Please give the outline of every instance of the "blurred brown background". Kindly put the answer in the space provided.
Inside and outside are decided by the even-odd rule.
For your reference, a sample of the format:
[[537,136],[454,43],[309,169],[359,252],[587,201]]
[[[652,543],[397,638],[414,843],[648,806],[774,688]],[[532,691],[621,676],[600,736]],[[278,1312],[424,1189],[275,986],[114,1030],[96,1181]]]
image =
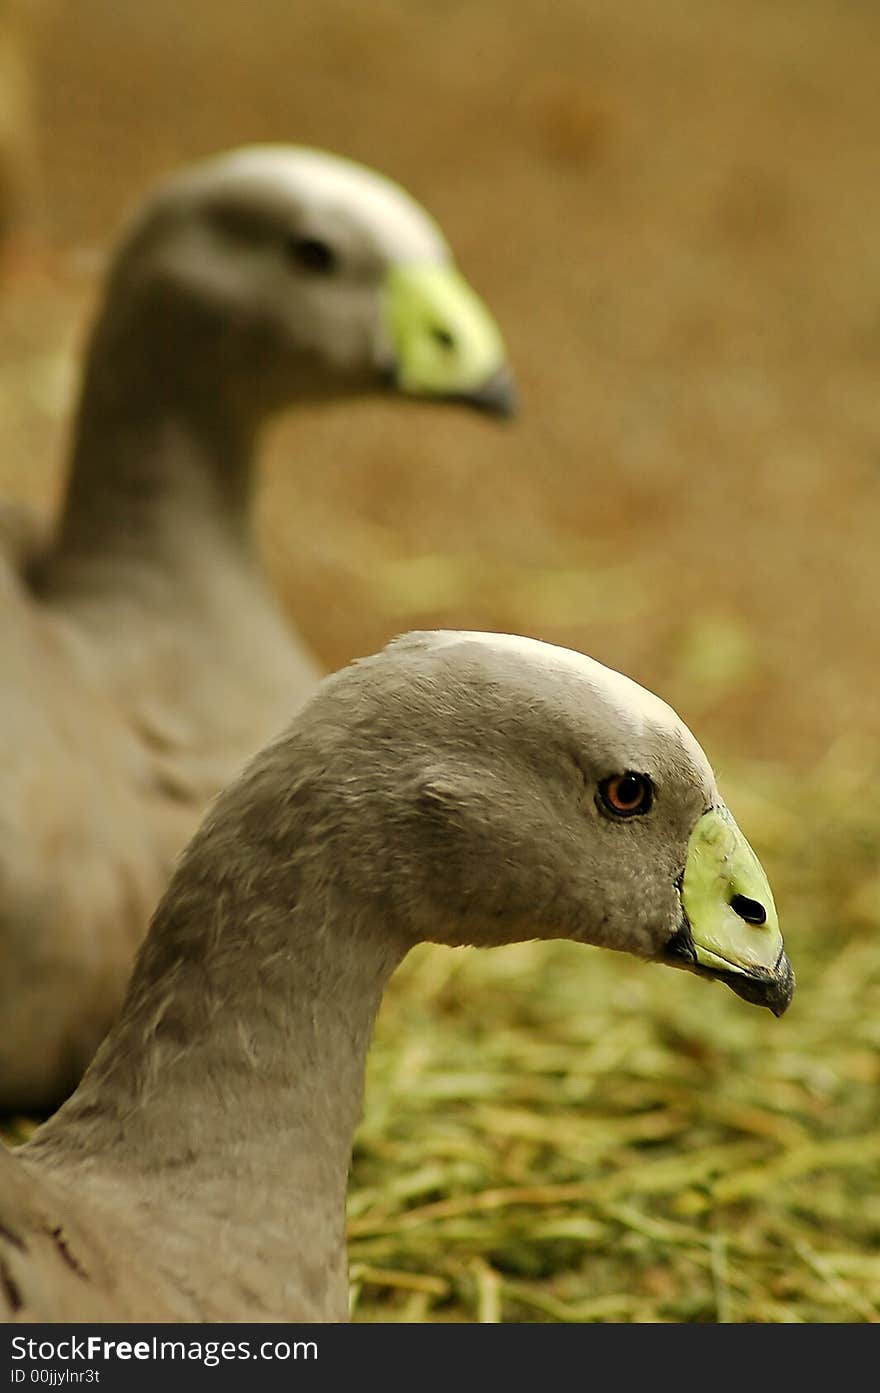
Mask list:
[[78,346],[97,285],[98,257],[145,186],[171,166],[225,146],[263,139],[315,143],[364,161],[398,178],[440,218],[468,275],[501,319],[522,387],[523,417],[508,429],[455,410],[377,400],[306,411],[280,424],[266,462],[263,517],[267,554],[296,622],[328,665],[336,665],[407,627],[442,624],[519,630],[585,649],[664,693],[695,727],[708,748],[811,766],[842,738],[870,759],[867,739],[880,737],[880,706],[875,697],[880,504],[880,104],[876,90],[880,13],[872,4],[819,0],[595,3],[591,0],[308,0],[152,0],[148,6],[111,0],[4,0],[4,28],[30,52],[33,119],[19,124],[34,148],[23,206],[53,251],[49,257],[14,245],[0,307],[0,488],[42,501],[56,498]]

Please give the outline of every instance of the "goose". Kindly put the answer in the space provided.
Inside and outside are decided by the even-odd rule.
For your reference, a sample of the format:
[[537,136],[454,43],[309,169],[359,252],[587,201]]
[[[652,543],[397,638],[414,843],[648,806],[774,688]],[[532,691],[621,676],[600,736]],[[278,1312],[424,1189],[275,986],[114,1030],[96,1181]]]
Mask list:
[[386,981],[411,947],[420,941],[489,947],[526,939],[566,938],[668,964],[726,983],[743,998],[782,1014],[794,984],[767,877],[720,796],[708,759],[688,729],[667,705],[628,678],[583,655],[523,637],[440,631],[408,635],[323,681],[286,730],[220,795],[178,863],[138,956],[122,1011],[74,1094],[16,1153],[0,1149],[0,1307],[9,1321],[344,1321],[348,1313],[345,1234],[346,1183],[371,1031]]
[[261,568],[250,525],[255,456],[261,426],[275,411],[307,398],[349,395],[390,385],[406,395],[462,400],[497,414],[513,411],[515,393],[496,323],[455,267],[439,227],[409,195],[384,177],[331,154],[285,146],[248,148],[221,155],[171,177],[147,199],[114,256],[87,352],[65,495],[53,537],[18,508],[0,514],[0,1111],[50,1110],[73,1088],[119,1007],[133,956],[174,862],[211,798],[289,717],[292,695],[309,693],[320,676],[317,661],[292,632]]

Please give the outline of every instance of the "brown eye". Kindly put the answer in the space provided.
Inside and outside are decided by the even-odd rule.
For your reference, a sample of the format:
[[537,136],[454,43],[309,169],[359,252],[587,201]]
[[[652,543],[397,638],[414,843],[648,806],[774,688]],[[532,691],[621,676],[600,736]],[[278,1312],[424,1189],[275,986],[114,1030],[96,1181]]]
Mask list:
[[316,275],[331,275],[337,270],[338,262],[335,252],[327,243],[315,238],[291,238],[287,244],[287,253],[291,261],[304,270]]
[[653,799],[653,787],[649,778],[642,774],[628,771],[623,774],[612,776],[599,784],[599,795],[606,809],[618,817],[629,817],[648,813]]

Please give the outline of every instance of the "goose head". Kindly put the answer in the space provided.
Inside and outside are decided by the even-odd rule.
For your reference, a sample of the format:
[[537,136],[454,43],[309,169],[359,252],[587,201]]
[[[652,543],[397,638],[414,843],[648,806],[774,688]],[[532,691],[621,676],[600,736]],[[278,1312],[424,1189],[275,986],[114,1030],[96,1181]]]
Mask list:
[[335,857],[335,872],[359,903],[374,902],[382,920],[412,939],[487,946],[534,938],[567,938],[636,955],[722,981],[742,997],[782,1015],[792,997],[793,981],[768,880],[720,795],[709,761],[694,737],[668,705],[630,680],[582,654],[517,636],[440,631],[408,636],[327,680],[302,716],[298,730],[319,758],[327,817],[315,816],[315,828],[336,827],[347,853]]
[[462,401],[503,416],[514,410],[514,390],[500,333],[492,316],[456,268],[443,234],[427,212],[393,181],[345,159],[306,148],[278,145],[245,148],[210,159],[175,175],[157,189],[135,219],[116,256],[109,282],[109,317],[121,335],[134,318],[140,342],[146,333],[183,389],[234,392],[257,414],[275,410],[302,395],[333,395],[389,385],[407,395]]

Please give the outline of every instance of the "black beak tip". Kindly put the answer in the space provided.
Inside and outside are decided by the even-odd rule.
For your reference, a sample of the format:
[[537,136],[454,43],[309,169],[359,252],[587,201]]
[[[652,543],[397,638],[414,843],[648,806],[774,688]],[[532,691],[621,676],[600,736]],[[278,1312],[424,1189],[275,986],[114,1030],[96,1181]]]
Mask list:
[[774,1015],[778,1018],[784,1014],[790,1005],[793,998],[796,980],[792,967],[787,957],[784,953],[777,967],[776,992],[773,1001],[769,1003]]
[[686,915],[683,911],[677,931],[665,946],[664,961],[670,965],[685,968],[701,976],[724,982],[738,996],[751,1004],[768,1008],[778,1019],[786,1012],[793,998],[795,979],[788,956],[782,951],[774,969],[752,975],[708,969],[698,964],[691,927]]
[[511,420],[518,414],[519,408],[518,394],[515,382],[510,372],[506,369],[501,369],[479,387],[460,396],[460,400],[501,420]]
[[755,1005],[766,1007],[778,1018],[786,1012],[793,998],[795,983],[794,974],[787,956],[783,954],[773,972],[763,976],[748,977],[731,974],[724,979],[734,992],[743,999]]
[[[511,420],[519,413],[519,396],[514,378],[508,368],[501,368],[482,384],[470,390],[436,396],[429,393],[415,394],[423,399],[444,401],[476,409],[499,420]],[[395,391],[400,390],[397,369],[395,363],[386,363],[380,371],[380,379],[385,388]]]

